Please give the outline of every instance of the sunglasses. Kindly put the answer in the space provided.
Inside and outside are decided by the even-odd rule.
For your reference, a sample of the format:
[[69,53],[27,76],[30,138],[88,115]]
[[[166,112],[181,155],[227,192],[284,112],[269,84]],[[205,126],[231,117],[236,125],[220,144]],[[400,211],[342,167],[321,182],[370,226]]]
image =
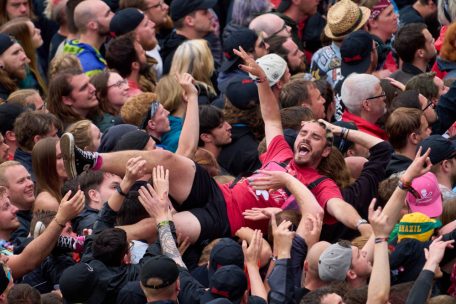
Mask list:
[[269,37],[272,37],[276,35],[287,28],[287,24],[284,22],[283,26],[280,28],[281,29],[277,31],[270,35]]

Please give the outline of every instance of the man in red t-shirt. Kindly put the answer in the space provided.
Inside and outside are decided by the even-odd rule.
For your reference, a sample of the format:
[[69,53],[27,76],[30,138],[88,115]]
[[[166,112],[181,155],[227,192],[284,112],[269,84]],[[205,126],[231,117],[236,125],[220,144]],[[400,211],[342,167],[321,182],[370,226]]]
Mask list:
[[[241,214],[246,210],[256,207],[274,207],[287,208],[290,204],[290,197],[285,190],[285,185],[302,205],[305,200],[306,210],[317,213],[323,209],[325,213],[325,222],[329,224],[339,221],[351,228],[356,228],[363,234],[370,234],[371,228],[359,215],[353,207],[344,201],[336,184],[331,179],[324,179],[312,188],[312,195],[302,184],[309,185],[320,178],[317,169],[321,161],[331,153],[332,134],[323,123],[315,121],[303,123],[294,145],[294,153],[284,140],[278,103],[270,86],[271,80],[255,62],[243,51],[238,54],[249,64],[241,67],[257,77],[262,115],[265,123],[265,131],[268,150],[263,159],[263,171],[248,179],[244,179],[233,185],[218,185],[203,168],[197,165],[190,159],[161,150],[151,151],[126,151],[102,154],[90,153],[75,147],[71,134],[65,133],[61,140],[61,146],[68,175],[71,177],[89,167],[95,170],[99,169],[121,175],[125,174],[125,165],[129,159],[140,156],[146,159],[148,170],[160,164],[169,170],[169,192],[177,212],[173,217],[177,230],[187,236],[194,242],[232,235],[241,227],[264,228],[260,223],[246,221]],[[280,179],[274,174],[270,175],[267,171],[285,171],[290,174],[286,178]],[[302,188],[296,187],[295,180],[299,180]],[[280,77],[286,77],[286,70]],[[289,162],[284,166],[283,162]]]

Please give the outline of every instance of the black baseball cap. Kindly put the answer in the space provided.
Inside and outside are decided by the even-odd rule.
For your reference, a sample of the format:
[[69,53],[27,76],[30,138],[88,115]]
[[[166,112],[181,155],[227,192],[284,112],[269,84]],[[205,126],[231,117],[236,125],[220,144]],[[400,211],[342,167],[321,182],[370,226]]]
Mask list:
[[221,238],[213,248],[210,255],[209,261],[209,265],[208,274],[210,279],[215,272],[222,266],[233,265],[243,268],[244,266],[244,257],[241,245],[232,239],[228,238]]
[[109,27],[111,32],[118,36],[128,33],[135,30],[145,17],[144,13],[139,10],[140,9],[134,8],[127,8],[120,10],[115,14],[111,20]]
[[98,304],[103,302],[106,296],[107,285],[107,281],[101,279],[94,268],[90,265],[86,263],[79,263],[65,269],[60,278],[59,283],[60,291],[62,292],[64,303],[77,303]]
[[25,110],[20,104],[10,103],[5,103],[0,105],[0,133],[4,134],[8,131],[13,131],[14,129],[14,124],[16,119],[21,113],[25,111]]
[[209,284],[209,290],[201,296],[200,301],[201,304],[206,303],[218,298],[226,298],[235,303],[240,303],[243,295],[247,288],[247,279],[242,269],[235,265],[229,265],[227,266],[223,266],[218,269],[211,278]]
[[170,8],[170,15],[173,21],[179,20],[184,17],[197,10],[205,9],[209,9],[215,6],[218,0],[172,0]]
[[222,64],[220,68],[220,72],[225,72],[229,70],[236,64],[241,62],[241,58],[234,54],[233,49],[239,49],[241,46],[245,51],[249,52],[254,50],[255,44],[257,40],[258,36],[255,31],[247,28],[242,28],[237,30],[224,40],[223,47],[224,62]]
[[429,147],[431,150],[429,157],[433,165],[438,163],[446,159],[449,159],[456,156],[456,141],[448,139],[440,135],[432,135],[421,141],[420,145],[422,149],[421,153],[424,154]]
[[0,33],[0,55],[1,55],[15,43],[17,43],[10,35],[2,33]]
[[341,63],[341,73],[345,78],[352,73],[365,73],[369,67],[371,63],[371,54],[373,46],[373,41],[372,37],[369,33],[365,31],[360,30],[349,34],[343,41],[340,50],[342,62]]
[[[179,271],[176,263],[170,258],[166,256],[160,255],[151,258],[143,265],[141,269],[140,278],[141,284],[145,287],[153,289],[160,289],[171,285],[177,280],[179,275]],[[162,283],[158,285],[152,285],[147,283],[150,278],[161,279]]]
[[230,81],[226,87],[225,95],[228,99],[236,108],[241,109],[248,109],[253,107],[259,103],[259,98],[257,85],[255,81],[246,74],[242,76],[236,76]]

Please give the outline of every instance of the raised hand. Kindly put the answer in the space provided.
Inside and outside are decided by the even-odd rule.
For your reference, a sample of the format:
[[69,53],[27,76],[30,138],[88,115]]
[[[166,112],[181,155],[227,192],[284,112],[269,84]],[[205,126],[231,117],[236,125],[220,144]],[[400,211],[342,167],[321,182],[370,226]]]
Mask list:
[[256,190],[275,190],[286,187],[288,181],[292,176],[285,172],[278,171],[274,171],[258,170],[259,175],[257,175],[248,179],[250,185]]
[[79,190],[74,195],[70,200],[69,198],[72,192],[70,189],[65,195],[62,199],[60,203],[59,208],[55,217],[58,223],[63,224],[77,216],[83,209],[84,205],[85,199],[83,191]]
[[421,156],[422,148],[421,146],[420,146],[413,161],[406,170],[402,177],[405,181],[410,182],[415,178],[420,176],[430,171],[432,164],[430,160],[429,156],[431,149],[432,148],[428,148],[428,150],[422,155]]
[[146,170],[147,168],[146,166],[147,162],[143,158],[139,156],[139,157],[132,158],[127,161],[125,174],[124,179],[128,184],[133,185],[137,180],[141,178],[146,174]]
[[304,221],[304,225],[305,233],[300,233],[300,229],[298,226],[298,230],[297,233],[304,239],[309,249],[311,246],[319,241],[323,223],[322,219],[320,216],[311,214],[312,213],[309,213],[305,215],[304,219],[301,220]]
[[244,240],[242,243],[242,249],[244,254],[245,262],[245,263],[250,265],[251,266],[258,267],[258,262],[259,262],[262,245],[262,232],[259,230],[255,230],[249,245],[248,246],[247,241]]
[[248,209],[246,210],[242,213],[245,219],[254,221],[270,219],[272,214],[274,216],[278,213],[282,211],[282,209],[280,208],[272,207],[268,207],[266,208],[256,208]]
[[168,200],[160,198],[154,189],[149,183],[146,187],[142,186],[139,190],[139,194],[140,194],[138,198],[140,202],[151,217],[155,219],[157,223],[168,220],[168,221],[172,219],[172,217],[168,202]]
[[159,165],[159,166],[153,168],[153,185],[154,189],[159,197],[162,199],[164,199],[168,197],[169,189],[169,171],[167,168],[165,171],[164,167]]
[[440,263],[443,258],[446,248],[453,248],[454,240],[444,241],[442,241],[442,236],[437,237],[439,238],[434,239],[434,241],[430,244],[429,249],[426,248],[424,249],[425,253],[426,261],[427,259],[426,265],[437,270],[438,267]]
[[180,85],[184,91],[186,96],[187,97],[191,95],[195,95],[196,96],[198,95],[198,91],[195,85],[194,84],[195,80],[194,80],[193,76],[187,73],[182,73],[184,74],[176,74],[176,77]]
[[289,258],[293,239],[295,236],[295,232],[290,230],[292,223],[286,220],[277,225],[275,217],[271,217],[271,223],[274,241],[274,250],[277,254],[278,258]]
[[375,211],[374,208],[376,201],[375,197],[371,202],[368,209],[368,218],[374,233],[375,237],[382,238],[388,238],[391,231],[393,227],[389,224],[388,220],[388,216],[382,212],[382,207],[378,207]]
[[239,67],[240,69],[257,77],[260,79],[266,79],[266,76],[264,72],[261,67],[257,64],[253,58],[246,53],[242,47],[239,47],[239,50],[233,49],[234,53],[242,59],[245,63],[246,64],[240,64]]

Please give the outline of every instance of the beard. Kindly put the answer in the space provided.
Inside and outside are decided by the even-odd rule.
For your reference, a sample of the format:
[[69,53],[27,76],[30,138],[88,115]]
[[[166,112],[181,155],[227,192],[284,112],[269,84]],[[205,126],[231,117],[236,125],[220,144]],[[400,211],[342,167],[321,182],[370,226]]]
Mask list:
[[289,65],[290,74],[293,75],[300,73],[302,73],[306,71],[306,63],[302,60],[298,66],[290,67]]

